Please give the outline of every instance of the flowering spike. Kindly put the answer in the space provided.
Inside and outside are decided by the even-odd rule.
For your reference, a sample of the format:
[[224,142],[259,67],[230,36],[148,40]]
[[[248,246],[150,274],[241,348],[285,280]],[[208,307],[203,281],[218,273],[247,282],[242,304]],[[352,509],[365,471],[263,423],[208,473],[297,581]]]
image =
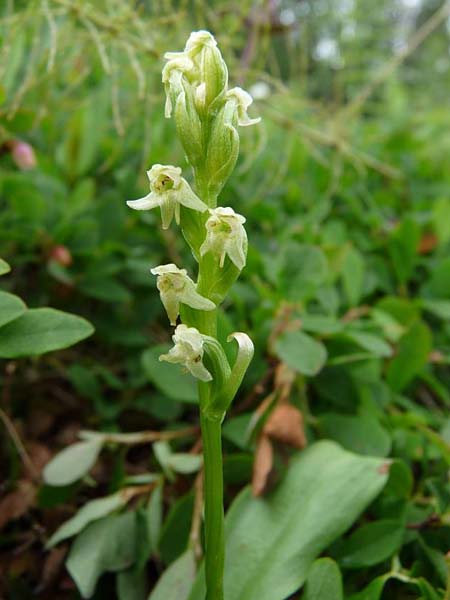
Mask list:
[[246,220],[244,217],[234,212],[232,208],[219,207],[210,211],[210,216],[206,222],[207,235],[205,240],[200,249],[201,256],[210,251],[219,256],[219,264],[221,268],[224,266],[225,256],[228,255],[230,259],[239,270],[242,270],[246,263],[247,243],[247,236],[243,224]]
[[178,225],[179,224],[180,208],[180,204],[188,208],[201,212],[207,211],[207,207],[193,191],[186,180],[181,175],[181,169],[170,165],[165,165],[155,164],[147,173],[150,183],[150,194],[137,200],[131,201],[126,201],[128,206],[136,210],[150,210],[159,206],[161,211],[162,223],[163,230],[168,228],[174,216]]
[[180,269],[175,265],[171,263],[170,264],[162,265],[151,269],[151,273],[157,276],[157,286],[160,293],[161,300],[167,312],[171,325],[175,325],[179,314],[180,304],[184,304],[198,310],[203,310],[210,311],[215,309],[216,305],[210,300],[200,295],[197,291],[195,283],[187,274],[186,269]]
[[204,340],[202,334],[195,328],[182,324],[178,325],[172,338],[174,346],[168,353],[160,356],[158,360],[178,364],[182,364],[190,371],[193,376],[202,381],[210,381],[213,379],[211,373],[207,370],[202,361],[204,352]]

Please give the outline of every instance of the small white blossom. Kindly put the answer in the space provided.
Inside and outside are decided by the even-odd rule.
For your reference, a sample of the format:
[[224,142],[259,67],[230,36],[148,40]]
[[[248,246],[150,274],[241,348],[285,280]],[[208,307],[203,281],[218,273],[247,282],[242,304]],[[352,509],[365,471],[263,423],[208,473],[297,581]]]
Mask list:
[[214,209],[210,210],[210,216],[206,222],[207,234],[205,240],[200,248],[200,252],[202,256],[210,251],[219,256],[219,264],[221,268],[224,266],[225,256],[228,255],[230,259],[240,271],[246,264],[247,240],[247,236],[243,224],[246,220],[244,217],[234,212],[232,208],[219,207]]
[[261,121],[260,117],[252,119],[248,117],[247,111],[250,106],[253,102],[253,99],[249,93],[239,87],[236,87],[229,90],[226,94],[226,99],[235,102],[237,112],[238,124],[241,126],[249,126],[257,123]]
[[172,338],[174,345],[168,353],[160,356],[158,360],[178,364],[182,364],[190,371],[193,376],[202,381],[212,381],[212,374],[207,370],[202,361],[204,352],[204,342],[202,334],[195,328],[181,324],[178,325]]
[[131,201],[127,201],[127,205],[136,210],[150,210],[160,206],[163,229],[167,229],[170,225],[174,216],[177,224],[180,222],[180,205],[201,212],[207,211],[207,207],[193,191],[186,180],[181,175],[181,169],[170,165],[165,165],[155,164],[147,173],[150,183],[150,188],[151,192],[146,196],[137,200]]
[[172,264],[161,265],[151,269],[151,273],[157,276],[157,286],[160,293],[161,300],[167,312],[171,325],[175,325],[179,312],[180,304],[182,303],[195,309],[208,311],[216,309],[216,305],[210,300],[202,296],[197,292],[196,285],[192,279],[188,276],[186,269],[179,269],[176,265]]

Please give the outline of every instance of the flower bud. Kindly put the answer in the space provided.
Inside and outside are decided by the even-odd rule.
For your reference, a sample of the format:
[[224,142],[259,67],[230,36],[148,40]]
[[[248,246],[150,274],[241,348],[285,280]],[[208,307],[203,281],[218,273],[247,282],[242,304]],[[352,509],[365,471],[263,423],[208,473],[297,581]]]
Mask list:
[[234,101],[227,101],[220,110],[213,122],[210,138],[208,144],[206,160],[206,172],[209,176],[208,186],[210,194],[217,196],[220,192],[234,169],[239,153],[239,136],[236,128],[237,124],[237,118],[236,109]]
[[196,107],[200,115],[205,114],[214,101],[221,97],[226,91],[228,83],[228,73],[227,68],[219,49],[216,41],[210,32],[203,30],[191,33],[187,41],[184,51],[179,53],[166,53],[165,58],[170,62],[188,59],[192,62],[193,68],[185,69],[185,76],[187,80],[194,88],[194,94],[196,102]]
[[22,170],[30,170],[36,167],[37,163],[36,157],[32,146],[25,142],[18,140],[14,140],[12,144],[12,157],[16,165]]

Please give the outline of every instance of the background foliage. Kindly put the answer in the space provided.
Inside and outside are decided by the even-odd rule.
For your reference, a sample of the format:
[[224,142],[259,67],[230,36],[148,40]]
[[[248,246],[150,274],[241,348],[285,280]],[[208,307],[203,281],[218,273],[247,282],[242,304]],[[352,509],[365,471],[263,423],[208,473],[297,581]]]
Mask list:
[[[303,0],[295,2],[169,1],[5,0],[0,11],[0,254],[13,269],[1,279],[2,290],[19,295],[31,309],[48,306],[82,316],[96,327],[93,337],[67,350],[16,361],[0,333],[2,400],[2,499],[0,503],[0,585],[6,599],[110,597],[143,599],[165,572],[151,599],[187,598],[200,548],[200,451],[195,390],[188,377],[156,360],[168,341],[166,322],[149,267],[176,259],[184,250],[173,231],[161,232],[157,215],[126,210],[125,200],[147,193],[145,169],[155,162],[185,165],[172,123],[163,119],[162,54],[181,48],[190,31],[206,27],[217,37],[234,82],[250,90],[263,125],[244,134],[239,166],[221,201],[246,215],[250,243],[248,264],[221,318],[221,334],[247,330],[255,342],[256,356],[224,429],[227,507],[251,480],[257,501],[244,490],[229,515],[229,544],[238,530],[252,538],[264,529],[256,504],[285,507],[286,526],[297,534],[279,549],[264,545],[265,568],[274,574],[271,599],[283,597],[286,574],[276,572],[280,552],[296,574],[288,592],[303,600],[449,598],[448,573],[450,487],[447,474],[450,462],[450,269],[449,4],[433,0]],[[33,146],[37,167],[22,170],[11,145],[19,138]],[[332,512],[331,529],[323,530],[320,515],[347,506],[349,521]],[[378,478],[366,482],[368,461],[378,460]],[[301,455],[305,435],[311,448]],[[304,521],[313,529],[307,539]],[[393,461],[387,477],[386,459]]]

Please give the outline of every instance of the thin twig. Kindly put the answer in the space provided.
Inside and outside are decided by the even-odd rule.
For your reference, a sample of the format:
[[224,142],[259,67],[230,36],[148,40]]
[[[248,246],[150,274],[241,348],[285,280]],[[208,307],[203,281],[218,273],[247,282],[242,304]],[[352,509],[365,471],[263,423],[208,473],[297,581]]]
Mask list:
[[95,431],[85,430],[80,431],[79,436],[82,439],[100,439],[107,443],[113,443],[129,445],[135,445],[151,443],[157,441],[168,441],[193,436],[199,432],[199,426],[194,426],[173,431],[165,431],[161,432],[155,431],[146,431],[130,433],[103,433]]
[[202,557],[203,552],[201,543],[200,534],[202,520],[203,506],[203,468],[197,475],[194,486],[195,492],[194,504],[191,528],[189,538],[189,544],[193,551],[197,563],[199,563]]
[[25,467],[28,471],[34,481],[40,481],[40,476],[35,466],[31,460],[19,435],[12,421],[5,411],[0,407],[0,418],[13,442],[20,457]]

